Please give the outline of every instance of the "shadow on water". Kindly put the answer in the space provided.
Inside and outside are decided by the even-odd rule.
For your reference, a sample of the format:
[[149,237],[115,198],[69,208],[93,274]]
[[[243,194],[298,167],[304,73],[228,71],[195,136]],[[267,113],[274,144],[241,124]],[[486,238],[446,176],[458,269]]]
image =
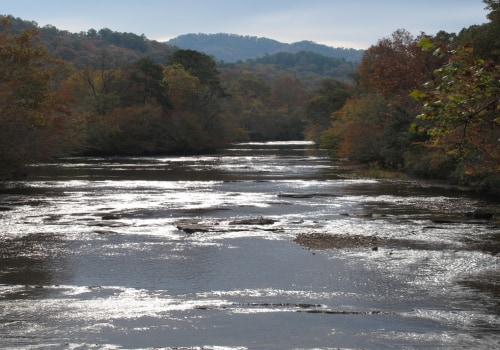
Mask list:
[[17,289],[12,293],[2,293],[1,297],[10,299],[43,297],[45,295],[44,290],[44,286],[52,285],[56,283],[58,278],[54,275],[56,269],[54,265],[59,265],[58,256],[64,244],[57,236],[49,234],[43,234],[33,233],[22,237],[10,239],[0,239],[0,285],[17,285],[25,288]]

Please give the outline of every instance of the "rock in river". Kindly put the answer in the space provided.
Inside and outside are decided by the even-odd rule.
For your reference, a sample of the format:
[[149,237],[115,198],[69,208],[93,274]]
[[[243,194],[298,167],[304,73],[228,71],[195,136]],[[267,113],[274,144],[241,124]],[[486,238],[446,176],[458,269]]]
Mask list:
[[231,225],[269,225],[273,224],[277,221],[276,220],[259,217],[260,218],[252,219],[236,220],[229,223]]
[[176,227],[180,230],[184,231],[186,233],[191,234],[197,232],[206,232],[210,231],[210,227],[195,223],[178,223]]

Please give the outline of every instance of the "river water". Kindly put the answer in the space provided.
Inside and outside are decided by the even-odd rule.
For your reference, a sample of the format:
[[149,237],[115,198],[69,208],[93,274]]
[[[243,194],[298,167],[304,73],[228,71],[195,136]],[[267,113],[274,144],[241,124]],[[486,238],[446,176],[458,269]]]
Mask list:
[[260,349],[495,349],[500,343],[500,227],[491,220],[466,215],[477,210],[499,210],[499,200],[429,182],[406,180],[379,180],[350,177],[344,161],[329,159],[305,142],[279,143],[237,144],[217,154],[204,156],[129,158],[71,158],[55,163],[34,165],[26,181],[4,183],[0,192],[0,343],[2,349]]

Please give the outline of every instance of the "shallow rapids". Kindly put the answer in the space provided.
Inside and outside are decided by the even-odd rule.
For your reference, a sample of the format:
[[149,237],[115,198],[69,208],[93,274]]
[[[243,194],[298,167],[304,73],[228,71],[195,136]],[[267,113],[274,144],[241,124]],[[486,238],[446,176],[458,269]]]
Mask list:
[[184,157],[72,158],[53,163],[33,165],[28,180],[5,183],[0,187],[0,349],[296,349],[494,349],[500,342],[500,227],[492,219],[470,215],[476,211],[500,211],[500,200],[428,182],[409,180],[383,180],[352,178],[343,161],[329,159],[307,142],[241,143],[213,155]]

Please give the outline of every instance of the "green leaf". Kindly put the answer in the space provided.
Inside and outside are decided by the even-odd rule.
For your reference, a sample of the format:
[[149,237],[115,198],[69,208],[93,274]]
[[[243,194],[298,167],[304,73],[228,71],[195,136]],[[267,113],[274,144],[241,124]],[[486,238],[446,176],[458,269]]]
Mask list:
[[434,48],[434,44],[432,42],[429,37],[424,37],[426,38],[423,38],[419,41],[418,46],[422,48],[422,50],[426,51],[430,51]]
[[409,95],[413,98],[417,100],[419,100],[424,98],[428,95],[420,90],[416,89],[417,90],[413,90]]

